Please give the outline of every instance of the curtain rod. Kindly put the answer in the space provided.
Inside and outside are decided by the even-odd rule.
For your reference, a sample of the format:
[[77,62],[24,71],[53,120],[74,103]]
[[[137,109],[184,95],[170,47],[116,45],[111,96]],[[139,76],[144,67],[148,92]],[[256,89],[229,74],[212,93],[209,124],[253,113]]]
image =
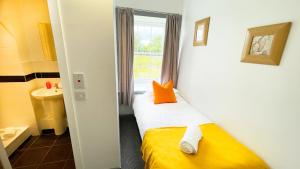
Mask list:
[[[151,13],[161,15],[167,16],[168,15],[180,15],[182,14],[174,13],[161,12],[157,11],[147,10],[144,9],[131,8],[132,9],[135,11],[133,12],[142,13]],[[129,8],[131,7],[125,7],[116,6],[117,8],[126,9],[124,8]]]

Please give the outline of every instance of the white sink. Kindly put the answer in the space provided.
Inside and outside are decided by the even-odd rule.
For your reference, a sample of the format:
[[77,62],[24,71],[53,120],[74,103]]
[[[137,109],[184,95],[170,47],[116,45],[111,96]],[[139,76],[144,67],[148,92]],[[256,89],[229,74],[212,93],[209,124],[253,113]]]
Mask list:
[[38,125],[40,130],[49,129],[54,129],[56,135],[60,135],[64,133],[66,129],[67,125],[65,109],[63,97],[63,90],[54,88],[50,89],[45,88],[41,88],[35,90],[31,92],[32,97],[34,98],[39,102],[42,107],[42,109],[36,109],[36,118],[38,122]]
[[41,89],[37,89],[33,91],[32,92],[31,94],[34,98],[39,99],[53,99],[58,98],[63,96],[63,90],[61,89],[54,89],[56,88],[51,89],[43,88],[39,88]]

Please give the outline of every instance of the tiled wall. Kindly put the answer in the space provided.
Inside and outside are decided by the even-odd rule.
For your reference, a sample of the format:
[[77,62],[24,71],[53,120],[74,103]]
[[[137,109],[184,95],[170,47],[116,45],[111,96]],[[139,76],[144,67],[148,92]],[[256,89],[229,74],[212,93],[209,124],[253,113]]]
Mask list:
[[31,73],[26,75],[12,76],[1,76],[0,74],[0,83],[4,83],[17,82],[27,82],[35,79],[46,78],[59,78],[60,76],[58,72],[38,72],[36,73]]
[[22,126],[29,125],[31,130],[34,135],[35,135],[39,134],[36,123],[35,116],[33,109],[29,92],[34,86],[34,84],[31,80],[31,82],[23,83],[0,83],[0,92],[1,90],[0,99],[0,127],[2,128],[7,127]]
[[0,128],[15,126],[23,126],[27,125],[30,126],[31,131],[34,136],[39,134],[37,123],[35,118],[37,113],[43,113],[43,109],[40,102],[32,97],[31,96],[31,92],[35,89],[40,88],[45,86],[46,81],[49,81],[53,83],[56,83],[60,81],[58,73],[35,73],[25,76],[13,76],[15,77],[7,76],[5,77],[0,75]]

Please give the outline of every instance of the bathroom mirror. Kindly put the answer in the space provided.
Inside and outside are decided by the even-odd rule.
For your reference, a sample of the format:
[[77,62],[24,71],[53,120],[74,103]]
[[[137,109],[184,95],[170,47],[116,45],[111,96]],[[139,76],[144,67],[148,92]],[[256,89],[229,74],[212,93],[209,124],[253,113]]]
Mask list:
[[57,60],[56,55],[55,47],[54,42],[51,25],[50,23],[39,23],[38,25],[41,42],[44,56],[45,59],[51,61],[55,61]]

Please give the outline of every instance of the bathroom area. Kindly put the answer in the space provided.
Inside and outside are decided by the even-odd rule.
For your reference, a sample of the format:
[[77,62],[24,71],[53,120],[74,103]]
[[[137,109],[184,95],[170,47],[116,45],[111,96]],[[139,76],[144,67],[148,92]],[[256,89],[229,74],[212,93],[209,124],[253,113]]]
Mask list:
[[54,42],[48,8],[47,0],[0,0],[0,139],[0,151],[2,147],[4,153],[0,153],[1,159],[5,158],[9,159],[10,166],[5,167],[0,159],[0,168],[10,169],[10,167],[15,169],[36,169],[40,168],[65,169],[73,169],[75,168],[72,148],[64,102],[63,93]]

